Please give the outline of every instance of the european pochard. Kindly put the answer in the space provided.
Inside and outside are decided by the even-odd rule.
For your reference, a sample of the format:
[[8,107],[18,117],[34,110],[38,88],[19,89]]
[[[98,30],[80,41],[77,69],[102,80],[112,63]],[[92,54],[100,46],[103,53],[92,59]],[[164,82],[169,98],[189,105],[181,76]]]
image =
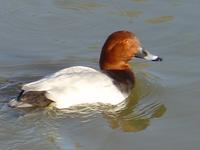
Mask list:
[[126,99],[129,95],[134,86],[135,81],[134,74],[128,62],[134,57],[142,58],[147,60],[158,61],[162,60],[160,57],[153,55],[146,50],[142,48],[138,39],[133,32],[126,31],[118,31],[111,34],[107,39],[102,49],[99,62],[100,70],[96,70],[88,67],[82,66],[76,66],[63,69],[49,76],[47,76],[37,81],[26,84],[22,86],[21,91],[17,98],[9,102],[9,106],[14,107],[26,107],[39,106],[43,107],[47,106],[52,103],[55,107],[60,109],[65,108],[76,105],[86,103],[95,103],[99,102],[104,103],[109,103],[114,105],[119,103]]

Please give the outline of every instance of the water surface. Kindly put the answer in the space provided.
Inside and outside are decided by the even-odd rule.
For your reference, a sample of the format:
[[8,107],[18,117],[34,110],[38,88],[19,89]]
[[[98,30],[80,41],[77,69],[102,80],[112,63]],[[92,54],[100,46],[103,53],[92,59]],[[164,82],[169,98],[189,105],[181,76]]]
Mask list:
[[[59,150],[83,150],[150,149],[158,150],[165,149],[188,150],[199,150],[200,136],[199,123],[200,106],[199,97],[200,81],[199,77],[200,51],[199,37],[200,33],[199,6],[200,2],[193,0],[189,1],[183,0],[145,0],[103,1],[57,0],[18,0],[0,1],[0,83],[0,150],[42,150],[46,149]],[[98,60],[101,47],[105,39],[111,32],[124,29],[129,30],[136,33],[141,40],[144,47],[164,58],[163,62],[159,63],[136,60],[131,62],[137,81],[136,86],[129,98],[117,106],[99,104],[95,105],[83,105],[61,111],[52,108],[12,109],[7,107],[8,101],[17,95],[22,84],[41,78],[62,68],[77,65],[85,65],[98,69]]]

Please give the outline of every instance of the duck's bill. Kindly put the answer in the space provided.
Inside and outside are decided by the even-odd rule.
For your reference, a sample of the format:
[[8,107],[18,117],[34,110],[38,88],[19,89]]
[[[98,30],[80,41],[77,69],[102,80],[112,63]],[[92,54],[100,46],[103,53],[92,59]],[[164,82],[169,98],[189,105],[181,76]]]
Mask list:
[[163,61],[161,60],[163,59],[158,56],[152,54],[148,51],[142,48],[140,48],[139,51],[135,56],[137,58],[141,58],[146,60],[155,61]]

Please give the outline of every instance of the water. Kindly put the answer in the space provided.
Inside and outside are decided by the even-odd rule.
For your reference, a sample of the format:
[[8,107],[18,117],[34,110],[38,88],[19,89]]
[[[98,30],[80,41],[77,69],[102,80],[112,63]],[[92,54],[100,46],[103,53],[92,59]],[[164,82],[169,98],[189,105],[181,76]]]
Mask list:
[[[200,2],[196,0],[136,0],[112,1],[108,2],[103,0],[90,1],[56,0],[14,0],[6,1],[0,0],[0,7],[0,89],[0,150],[42,150],[46,149],[59,150],[85,150],[148,149],[160,150],[165,149],[188,150],[199,150],[200,140],[199,97],[200,81],[199,77],[200,51],[199,8]],[[12,109],[7,107],[8,100],[16,96],[22,84],[28,82],[33,81],[65,67],[76,65],[86,65],[98,69],[98,60],[101,47],[106,37],[110,32],[125,29],[135,32],[141,40],[145,48],[164,58],[164,62],[158,63],[136,60],[131,64],[136,75],[137,83],[135,88],[129,99],[116,107],[108,105],[81,106],[61,111],[52,108],[18,109]]]

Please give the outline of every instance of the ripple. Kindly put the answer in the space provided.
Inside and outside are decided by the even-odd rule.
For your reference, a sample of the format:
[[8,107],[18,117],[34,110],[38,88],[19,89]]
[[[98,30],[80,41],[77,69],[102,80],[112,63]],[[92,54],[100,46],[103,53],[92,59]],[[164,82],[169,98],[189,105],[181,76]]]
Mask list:
[[182,0],[169,0],[169,3],[173,6],[180,6],[184,4]]
[[137,17],[138,17],[142,15],[144,13],[142,11],[136,10],[122,10],[124,11],[120,11],[119,15],[121,16],[132,17],[130,18]]
[[154,103],[140,105],[136,105],[133,109],[126,108],[122,110],[117,112],[117,113],[113,111],[108,112],[108,111],[103,114],[105,119],[106,119],[109,124],[111,128],[116,129],[120,129],[125,132],[137,132],[146,129],[150,124],[151,119],[155,118],[159,118],[163,116],[163,115],[166,111],[166,107],[162,104],[154,102]]
[[130,0],[130,1],[138,3],[144,3],[148,1],[146,0]]
[[151,18],[145,21],[148,23],[153,24],[158,24],[162,23],[169,22],[175,19],[175,17],[173,16],[161,16],[157,17]]
[[127,100],[112,109],[103,112],[103,115],[106,120],[109,124],[110,127],[114,129],[119,129],[125,132],[137,132],[146,129],[150,124],[152,119],[155,118],[159,118],[163,116],[166,111],[166,107],[161,103],[160,98],[158,93],[162,87],[158,84],[157,79],[158,81],[158,77],[153,75],[149,73],[140,73],[136,75],[138,76],[135,88],[134,88],[132,93]]
[[60,0],[56,0],[56,3],[62,7],[63,8],[67,9],[80,10],[94,10],[100,8],[105,7],[105,5],[100,3],[94,2],[86,2],[76,1]]

